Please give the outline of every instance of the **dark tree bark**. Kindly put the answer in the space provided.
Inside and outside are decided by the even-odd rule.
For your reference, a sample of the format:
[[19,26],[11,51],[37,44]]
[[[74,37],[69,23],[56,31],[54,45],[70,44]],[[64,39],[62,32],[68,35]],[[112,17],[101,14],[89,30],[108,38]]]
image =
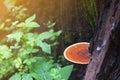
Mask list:
[[[95,35],[92,43],[90,44],[93,46],[90,46],[90,51],[92,54],[91,62],[90,63],[87,68],[85,78],[84,80],[120,80],[120,0],[101,0],[101,4],[102,8],[98,10],[100,10],[100,12],[97,24],[96,27],[97,27],[96,31],[97,29],[96,35]],[[99,6],[98,8],[100,8]]]

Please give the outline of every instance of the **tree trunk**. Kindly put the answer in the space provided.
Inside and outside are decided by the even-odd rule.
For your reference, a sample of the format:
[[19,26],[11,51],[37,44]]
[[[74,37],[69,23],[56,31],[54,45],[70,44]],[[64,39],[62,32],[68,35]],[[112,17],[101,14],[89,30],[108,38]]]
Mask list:
[[90,51],[92,54],[91,62],[90,63],[87,68],[84,80],[120,80],[120,35],[119,37],[120,33],[120,0],[102,0],[101,2],[102,8],[98,10],[100,10],[100,12],[97,24],[97,30],[96,35],[95,35],[90,47]]

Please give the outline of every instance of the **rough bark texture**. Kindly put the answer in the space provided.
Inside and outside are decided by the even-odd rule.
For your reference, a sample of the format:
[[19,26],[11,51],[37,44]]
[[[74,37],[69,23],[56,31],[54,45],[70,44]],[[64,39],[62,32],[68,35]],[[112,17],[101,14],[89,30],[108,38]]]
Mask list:
[[90,52],[92,52],[92,59],[89,65],[88,65],[86,73],[85,78],[84,80],[120,80],[120,35],[119,37],[120,31],[120,0],[102,0],[102,4],[101,13],[100,12],[97,24],[97,31],[92,43],[93,46],[90,47],[93,47],[89,49],[91,49]]

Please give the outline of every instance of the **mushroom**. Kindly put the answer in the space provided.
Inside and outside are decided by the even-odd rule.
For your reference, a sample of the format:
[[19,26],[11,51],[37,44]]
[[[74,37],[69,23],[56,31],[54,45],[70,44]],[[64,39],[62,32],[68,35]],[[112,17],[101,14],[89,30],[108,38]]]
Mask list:
[[64,54],[64,56],[68,61],[79,64],[88,64],[90,62],[91,56],[91,55],[88,50],[89,44],[88,42],[79,42],[81,43],[76,43],[72,45],[71,45],[65,49]]

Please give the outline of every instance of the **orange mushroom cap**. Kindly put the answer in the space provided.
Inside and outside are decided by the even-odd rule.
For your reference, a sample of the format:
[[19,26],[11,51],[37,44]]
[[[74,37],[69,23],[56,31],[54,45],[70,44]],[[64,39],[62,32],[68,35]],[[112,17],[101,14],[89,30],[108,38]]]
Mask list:
[[89,44],[88,42],[79,42],[81,43],[76,43],[66,48],[64,52],[64,57],[69,61],[74,62],[72,63],[84,64],[88,64],[90,62],[91,56],[91,55],[88,50]]

